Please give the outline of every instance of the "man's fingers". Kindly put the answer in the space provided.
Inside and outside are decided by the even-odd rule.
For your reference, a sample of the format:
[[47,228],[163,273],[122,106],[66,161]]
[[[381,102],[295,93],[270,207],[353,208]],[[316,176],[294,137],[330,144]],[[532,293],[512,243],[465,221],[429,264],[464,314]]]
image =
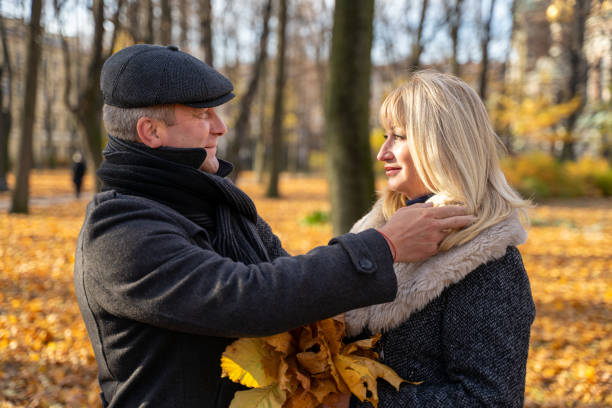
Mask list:
[[438,225],[441,230],[454,229],[459,229],[470,225],[476,221],[476,217],[469,215],[461,215],[442,219],[438,220]]
[[450,205],[448,206],[444,206],[438,207],[431,209],[432,215],[433,213],[434,218],[443,219],[449,217],[460,216],[464,216],[469,214],[465,206]]

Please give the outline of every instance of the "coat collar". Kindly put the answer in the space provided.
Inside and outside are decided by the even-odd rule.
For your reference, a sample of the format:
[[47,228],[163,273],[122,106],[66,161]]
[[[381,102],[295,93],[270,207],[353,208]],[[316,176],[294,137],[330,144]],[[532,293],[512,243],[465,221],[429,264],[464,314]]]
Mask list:
[[[516,246],[526,241],[527,233],[521,224],[517,213],[513,213],[511,216],[481,232],[477,237],[467,243],[436,255],[421,263],[395,263],[394,268],[398,283],[398,292],[394,301],[349,311],[345,316],[349,336],[354,336],[367,328],[373,333],[389,330],[398,326],[408,319],[412,314],[422,309],[430,302],[440,295],[445,288],[460,281],[480,265],[489,261],[500,258],[505,254],[508,246]],[[374,205],[372,210],[356,223],[350,231],[354,233],[371,228],[377,228],[385,224],[382,212],[382,199]],[[427,201],[437,201],[435,196]]]

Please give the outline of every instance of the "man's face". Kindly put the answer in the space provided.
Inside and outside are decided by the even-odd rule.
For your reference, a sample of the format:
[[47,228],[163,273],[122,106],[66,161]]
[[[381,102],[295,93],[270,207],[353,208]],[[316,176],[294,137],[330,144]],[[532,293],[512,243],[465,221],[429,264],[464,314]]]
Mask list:
[[213,108],[195,108],[178,104],[175,107],[175,120],[173,125],[166,125],[162,143],[165,146],[183,148],[205,148],[207,154],[206,158],[200,167],[201,170],[210,173],[216,173],[219,167],[219,163],[216,156],[218,138],[222,136],[228,131],[222,119],[217,114]]

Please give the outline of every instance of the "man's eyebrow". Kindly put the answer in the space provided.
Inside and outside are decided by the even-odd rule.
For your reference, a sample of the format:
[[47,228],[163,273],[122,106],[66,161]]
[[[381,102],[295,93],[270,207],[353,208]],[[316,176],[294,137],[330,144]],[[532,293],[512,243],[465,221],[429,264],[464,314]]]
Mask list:
[[200,116],[208,113],[210,108],[204,108],[203,110],[201,109],[196,110],[191,113],[195,116]]

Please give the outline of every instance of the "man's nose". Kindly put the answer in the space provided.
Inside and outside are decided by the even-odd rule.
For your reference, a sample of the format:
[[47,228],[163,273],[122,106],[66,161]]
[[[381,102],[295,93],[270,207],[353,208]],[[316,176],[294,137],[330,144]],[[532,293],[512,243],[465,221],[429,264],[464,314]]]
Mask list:
[[213,119],[212,117],[210,132],[216,135],[217,136],[221,136],[225,134],[227,132],[227,128],[224,122],[219,115],[215,112],[213,112]]

